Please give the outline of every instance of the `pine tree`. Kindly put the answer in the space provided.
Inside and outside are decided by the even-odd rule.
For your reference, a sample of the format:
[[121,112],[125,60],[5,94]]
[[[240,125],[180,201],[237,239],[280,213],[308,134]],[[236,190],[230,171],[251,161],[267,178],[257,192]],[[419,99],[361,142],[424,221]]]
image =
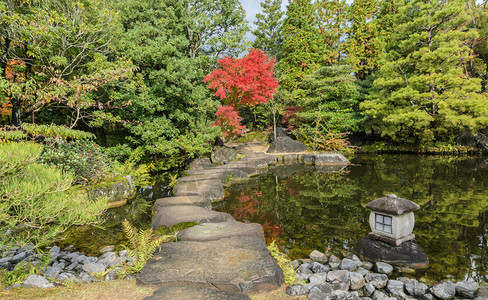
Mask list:
[[357,78],[363,80],[375,70],[378,66],[379,58],[384,48],[384,41],[381,32],[380,21],[378,18],[381,0],[355,0],[351,6],[349,12],[349,18],[351,25],[346,44],[347,62],[353,69]]
[[326,50],[324,45],[320,38],[315,8],[310,0],[292,0],[289,4],[283,28],[284,36],[283,50],[279,68],[281,72],[281,87],[288,91],[292,91],[296,89],[304,76],[311,73],[320,68],[323,61],[323,54]]
[[318,33],[320,37],[319,42],[323,44],[322,60],[323,64],[327,65],[340,64],[343,57],[343,49],[344,35],[346,34],[347,24],[347,16],[348,6],[345,0],[320,0],[316,2],[315,1],[316,13],[318,20]]
[[396,141],[409,142],[419,144],[428,144],[436,140],[448,140],[460,132],[475,131],[488,124],[488,102],[485,96],[480,94],[480,79],[471,77],[467,67],[472,57],[467,42],[477,36],[477,32],[473,30],[465,30],[468,17],[465,11],[465,3],[461,0],[444,1],[436,0],[427,1],[415,0],[413,1],[400,1],[397,14],[393,18],[393,30],[381,62],[379,74],[374,83],[375,91],[370,100],[363,102],[361,106],[372,121],[371,126],[380,130],[383,136],[387,136]]
[[282,35],[283,17],[284,13],[281,9],[282,0],[263,0],[265,1],[260,3],[263,10],[262,14],[257,14],[255,24],[257,27],[253,32],[253,34],[256,38],[252,46],[256,49],[260,49],[270,56],[278,60],[280,59],[283,39]]

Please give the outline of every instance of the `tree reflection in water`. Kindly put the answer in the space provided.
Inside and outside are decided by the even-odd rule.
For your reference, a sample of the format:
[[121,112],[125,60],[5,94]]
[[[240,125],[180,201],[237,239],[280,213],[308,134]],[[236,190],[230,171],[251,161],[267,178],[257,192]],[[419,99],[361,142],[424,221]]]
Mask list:
[[300,165],[274,168],[267,174],[243,184],[230,186],[226,198],[218,209],[231,213],[237,220],[262,223],[267,241],[278,240],[281,248],[292,258],[305,258],[314,249],[324,252],[334,252],[342,256],[351,255],[358,239],[369,232],[368,217],[370,211],[364,208],[365,204],[388,193],[394,193],[419,204],[422,208],[415,213],[416,223],[414,230],[418,242],[426,251],[431,262],[430,267],[418,275],[437,281],[446,279],[459,280],[470,278],[480,281],[488,274],[487,258],[488,162],[482,157],[421,156],[409,155],[360,155],[351,159],[352,164],[344,170],[334,173],[317,172],[312,167]]

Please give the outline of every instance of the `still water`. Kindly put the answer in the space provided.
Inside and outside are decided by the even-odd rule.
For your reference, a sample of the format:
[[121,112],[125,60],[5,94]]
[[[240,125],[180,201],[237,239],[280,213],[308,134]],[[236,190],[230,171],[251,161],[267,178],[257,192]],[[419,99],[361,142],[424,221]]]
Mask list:
[[75,246],[75,251],[83,252],[87,255],[100,256],[100,251],[103,247],[111,245],[115,247],[115,251],[121,250],[129,248],[128,241],[123,231],[122,222],[126,219],[132,224],[140,229],[148,229],[151,225],[151,214],[153,205],[156,199],[170,196],[173,190],[162,181],[156,181],[153,185],[143,188],[138,188],[137,194],[135,198],[130,200],[128,204],[123,206],[109,209],[102,214],[101,219],[101,223],[95,226],[91,225],[75,226],[69,229],[63,238],[55,243],[62,248],[71,245]]
[[369,210],[364,208],[365,204],[386,194],[392,193],[415,202],[422,207],[415,213],[416,225],[413,232],[419,245],[424,248],[430,259],[430,265],[426,270],[418,271],[415,276],[429,282],[448,279],[456,281],[472,278],[478,281],[487,281],[488,271],[488,157],[457,157],[401,155],[360,155],[350,159],[353,164],[338,172],[330,173],[313,170],[313,167],[298,165],[274,168],[266,174],[242,184],[235,184],[227,189],[226,198],[217,206],[218,210],[230,213],[239,221],[262,223],[268,241],[277,240],[281,248],[291,259],[304,258],[314,249],[324,252],[335,253],[343,257],[353,253],[357,240],[369,232],[368,218]]

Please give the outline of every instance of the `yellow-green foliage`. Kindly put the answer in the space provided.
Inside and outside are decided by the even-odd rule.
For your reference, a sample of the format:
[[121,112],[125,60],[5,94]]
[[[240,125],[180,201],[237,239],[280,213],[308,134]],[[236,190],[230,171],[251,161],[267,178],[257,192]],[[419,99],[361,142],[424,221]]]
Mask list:
[[32,143],[0,143],[0,150],[0,207],[0,245],[13,246],[20,246],[29,242],[39,246],[51,243],[61,233],[73,225],[96,223],[99,215],[106,209],[106,199],[100,199],[96,201],[88,199],[85,190],[78,188],[72,188],[73,176],[54,167],[49,167],[36,162],[43,147]]
[[95,138],[95,135],[89,132],[71,129],[67,127],[53,124],[48,125],[44,125],[24,123],[22,126],[22,130],[0,130],[0,142],[5,141],[13,141],[26,140],[30,136],[33,138],[41,137],[44,138],[70,139],[74,140],[81,139],[91,139]]
[[127,160],[122,164],[118,164],[114,167],[114,171],[123,175],[130,175],[136,185],[141,187],[145,187],[151,184],[150,179],[149,169],[147,165],[143,164],[137,165],[133,160]]
[[71,129],[67,127],[52,124],[48,125],[43,125],[24,123],[21,128],[27,133],[35,137],[38,136],[48,137],[55,138],[59,137],[65,139],[90,139],[95,138],[95,135],[91,133],[83,131]]
[[242,136],[237,139],[236,138],[236,142],[242,142],[240,143],[251,142],[256,142],[267,143],[268,141],[268,137],[269,133],[265,131],[251,131],[253,132],[249,132]]
[[154,234],[152,228],[145,230],[135,228],[131,223],[124,219],[123,226],[124,232],[129,241],[131,249],[128,253],[128,256],[134,264],[120,273],[120,275],[124,276],[128,274],[140,272],[148,260],[153,257],[154,253],[159,246],[163,243],[174,239],[174,235],[167,235],[159,237]]
[[296,272],[294,268],[290,265],[290,260],[284,254],[280,253],[279,249],[274,240],[273,242],[268,245],[268,249],[273,258],[275,259],[282,270],[284,275],[285,284],[289,284],[288,285],[296,283]]

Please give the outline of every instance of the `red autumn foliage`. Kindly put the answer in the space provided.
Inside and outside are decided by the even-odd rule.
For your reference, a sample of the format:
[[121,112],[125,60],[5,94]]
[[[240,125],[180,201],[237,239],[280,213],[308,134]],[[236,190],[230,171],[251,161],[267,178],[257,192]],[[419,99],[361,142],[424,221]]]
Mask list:
[[7,79],[12,82],[21,82],[25,81],[25,73],[23,70],[23,66],[24,68],[26,64],[24,61],[20,60],[13,59],[9,61],[8,62],[6,66],[5,73],[6,80]]
[[237,135],[242,133],[242,131],[245,127],[240,122],[241,118],[239,116],[237,111],[231,106],[226,105],[222,106],[219,105],[218,110],[216,114],[217,118],[212,125],[214,126],[218,126],[222,128],[222,133],[223,137],[233,137]]
[[278,81],[274,76],[274,70],[275,60],[264,54],[261,50],[251,49],[249,54],[242,58],[238,58],[224,57],[218,61],[220,68],[205,77],[203,82],[210,82],[209,87],[216,90],[215,95],[220,97],[224,104],[231,105],[237,109],[243,105],[256,105],[260,103],[266,103],[273,95],[278,85]]
[[[225,122],[222,108],[227,107],[232,107],[233,111],[226,109],[226,111],[233,114],[241,107],[247,105],[253,106],[262,103],[266,103],[274,94],[278,85],[278,81],[274,76],[274,70],[275,60],[269,57],[259,50],[251,49],[248,55],[242,58],[238,58],[224,57],[218,61],[220,68],[215,70],[204,78],[204,82],[209,83],[209,88],[216,90],[215,95],[218,96],[225,105],[220,107],[217,113],[217,121],[213,124],[220,126],[219,123]],[[235,123],[238,117],[233,115],[226,118],[236,128],[230,132],[238,134],[238,132],[245,128],[244,126],[238,127]],[[230,135],[228,129],[224,133],[224,137]]]
[[301,123],[300,119],[298,115],[302,108],[299,106],[289,106],[284,108],[283,119],[282,123],[287,126],[287,127],[288,132],[297,133],[295,134],[299,133],[299,128],[300,130]]

